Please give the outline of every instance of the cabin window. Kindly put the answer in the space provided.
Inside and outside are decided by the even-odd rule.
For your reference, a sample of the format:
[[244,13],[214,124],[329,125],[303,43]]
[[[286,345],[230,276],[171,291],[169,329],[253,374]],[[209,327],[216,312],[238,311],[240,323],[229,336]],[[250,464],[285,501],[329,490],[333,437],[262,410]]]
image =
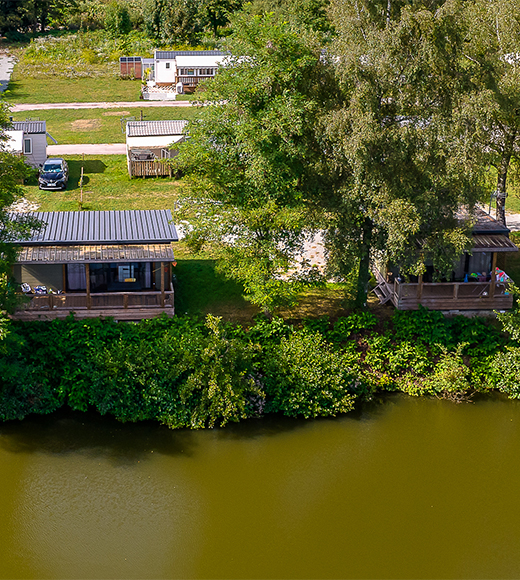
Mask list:
[[90,280],[91,292],[105,292],[146,289],[151,287],[151,263],[125,263],[121,264],[90,264]]
[[31,155],[32,153],[32,139],[28,138],[24,138],[24,140],[23,151],[25,155]]
[[195,70],[193,69],[187,69],[187,70],[186,74],[192,76],[196,75],[195,74]]
[[73,291],[76,290],[86,290],[86,270],[84,264],[67,264],[67,290]]
[[165,62],[166,69],[169,69],[170,68],[170,64],[168,61],[166,64]]

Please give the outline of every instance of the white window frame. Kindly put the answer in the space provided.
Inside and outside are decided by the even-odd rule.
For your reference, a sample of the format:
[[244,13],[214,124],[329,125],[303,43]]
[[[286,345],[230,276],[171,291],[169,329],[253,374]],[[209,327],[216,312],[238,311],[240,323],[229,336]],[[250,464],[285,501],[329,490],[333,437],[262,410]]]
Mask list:
[[[32,138],[24,137],[23,142],[23,154],[26,155],[32,155],[33,151],[32,142]],[[27,150],[26,146],[27,142],[29,145],[29,150]]]

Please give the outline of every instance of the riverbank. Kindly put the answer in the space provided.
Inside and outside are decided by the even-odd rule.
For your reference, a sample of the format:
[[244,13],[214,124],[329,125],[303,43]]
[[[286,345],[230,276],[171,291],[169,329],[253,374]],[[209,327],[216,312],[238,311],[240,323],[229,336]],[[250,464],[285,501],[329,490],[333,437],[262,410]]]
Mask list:
[[1,392],[0,397],[0,420],[21,419],[31,413],[48,414],[64,406],[81,411],[93,409],[123,421],[155,420],[172,428],[199,428],[219,426],[272,412],[294,417],[334,416],[353,410],[357,404],[385,391],[400,391],[413,395],[427,395],[459,401],[468,400],[477,393],[497,389],[515,398],[520,395],[520,350],[515,315],[502,315],[502,322],[511,334],[480,318],[446,318],[439,312],[420,310],[416,312],[395,312],[391,320],[383,321],[369,312],[355,312],[332,323],[325,319],[304,320],[301,324],[289,324],[280,319],[259,318],[249,327],[224,323],[211,315],[204,320],[194,317],[160,318],[129,325],[99,320],[76,321],[71,318],[49,322],[13,323],[1,346],[0,359]]

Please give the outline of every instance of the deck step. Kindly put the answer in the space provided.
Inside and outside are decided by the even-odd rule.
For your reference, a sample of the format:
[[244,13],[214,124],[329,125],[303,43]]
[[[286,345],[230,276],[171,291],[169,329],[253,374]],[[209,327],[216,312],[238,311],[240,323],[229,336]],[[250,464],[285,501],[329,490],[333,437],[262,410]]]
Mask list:
[[387,302],[391,299],[391,295],[385,282],[382,282],[374,287],[372,290],[376,295],[380,301],[381,304],[385,304]]

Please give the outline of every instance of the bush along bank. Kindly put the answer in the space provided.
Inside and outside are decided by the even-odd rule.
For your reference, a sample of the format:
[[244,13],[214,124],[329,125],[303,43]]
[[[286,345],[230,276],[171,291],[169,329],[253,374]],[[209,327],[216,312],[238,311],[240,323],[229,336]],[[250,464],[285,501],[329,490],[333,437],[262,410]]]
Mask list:
[[47,322],[11,322],[8,334],[0,343],[0,420],[21,419],[31,413],[50,413],[65,405],[75,410],[97,409],[101,414],[110,414],[122,421],[156,420],[173,428],[198,428],[223,426],[227,423],[274,412],[296,417],[334,416],[352,410],[357,401],[368,400],[381,391],[402,391],[411,395],[430,395],[459,401],[468,399],[478,392],[496,389],[520,399],[520,314],[501,315],[502,330],[480,318],[444,318],[441,313],[421,309],[416,312],[395,312],[391,321],[383,324],[368,312],[355,312],[332,323],[325,319],[305,321],[297,328],[279,319],[259,319],[249,328],[222,323],[220,319],[210,316],[203,320],[188,317],[160,318],[134,323],[117,323],[113,321],[64,319]]

